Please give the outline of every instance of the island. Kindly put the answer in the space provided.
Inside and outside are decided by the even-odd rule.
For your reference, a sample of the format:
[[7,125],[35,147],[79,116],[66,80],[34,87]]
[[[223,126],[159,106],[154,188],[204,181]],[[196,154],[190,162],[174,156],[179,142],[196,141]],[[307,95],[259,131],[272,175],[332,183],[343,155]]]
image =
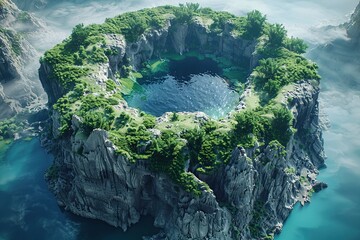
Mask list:
[[[318,169],[325,166],[322,133],[319,122],[319,106],[318,101],[320,77],[317,72],[317,65],[302,56],[306,49],[306,44],[300,39],[287,36],[287,32],[283,25],[267,23],[265,16],[258,11],[253,11],[242,17],[201,7],[197,4],[190,3],[177,6],[164,6],[125,13],[114,18],[109,18],[103,24],[77,25],[69,37],[43,55],[39,72],[40,79],[48,96],[51,119],[46,134],[47,143],[54,157],[54,162],[46,175],[51,190],[55,195],[60,206],[71,212],[84,217],[102,220],[125,231],[146,215],[154,217],[154,225],[163,230],[152,239],[272,239],[279,232],[295,204],[308,202],[313,192],[320,190],[327,185],[316,180]],[[129,106],[126,100],[143,84],[141,79],[150,79],[169,71],[169,62],[185,60],[189,58],[214,61],[221,70],[219,74],[239,97],[238,105],[224,116],[218,118],[209,116],[202,112],[166,112],[160,116],[155,116],[136,108]]]

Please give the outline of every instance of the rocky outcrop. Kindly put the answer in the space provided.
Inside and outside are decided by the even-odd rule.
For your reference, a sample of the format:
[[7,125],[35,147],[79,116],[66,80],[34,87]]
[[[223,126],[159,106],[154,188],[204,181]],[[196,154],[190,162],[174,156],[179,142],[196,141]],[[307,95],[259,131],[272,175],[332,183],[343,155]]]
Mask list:
[[[165,175],[152,173],[146,161],[131,163],[124,157],[115,154],[116,148],[109,139],[105,131],[96,128],[87,136],[81,129],[81,119],[75,116],[72,120],[72,134],[63,138],[54,139],[52,152],[56,155],[52,173],[49,177],[50,186],[62,207],[81,216],[102,220],[114,226],[120,227],[124,230],[138,221],[144,215],[154,216],[154,225],[163,229],[163,233],[159,234],[155,239],[259,239],[280,231],[293,206],[298,202],[304,203],[308,201],[313,185],[320,185],[316,182],[317,168],[324,166],[323,144],[318,117],[318,99],[319,89],[315,83],[309,80],[295,84],[293,90],[284,95],[283,103],[293,112],[294,118],[293,126],[296,130],[286,148],[274,142],[265,148],[257,145],[251,149],[237,148],[233,150],[230,162],[209,176],[196,175],[198,181],[206,181],[213,190],[203,189],[201,196],[197,197],[185,192]],[[223,34],[208,34],[208,26],[197,20],[188,25],[171,23],[171,19],[163,29],[147,31],[135,43],[127,43],[122,36],[113,34],[107,36],[107,47],[117,53],[110,56],[108,65],[103,65],[109,70],[100,74],[112,78],[126,60],[136,69],[153,56],[158,56],[167,51],[175,51],[180,54],[192,49],[194,43],[203,54],[208,51],[236,61],[247,62],[250,67],[256,64],[255,42],[238,38],[231,33],[232,26],[228,23]],[[51,69],[43,64],[40,71],[43,84],[49,95],[51,105],[63,94],[56,87],[56,82],[50,79]],[[59,116],[53,114],[53,122],[59,122]]]
[[325,187],[325,184],[316,181],[317,170],[324,166],[324,157],[322,135],[319,123],[319,115],[318,102],[319,88],[311,81],[304,81],[294,85],[293,90],[284,94],[282,101],[294,113],[293,127],[297,129],[285,149],[274,142],[265,148],[257,145],[251,149],[238,148],[234,150],[229,164],[220,169],[212,176],[197,176],[202,180],[206,181],[214,191],[218,201],[227,203],[228,209],[232,212],[233,233],[232,238],[237,239],[261,239],[261,237],[281,231],[282,226],[295,204],[299,202],[303,204],[309,201],[309,194],[313,191],[319,190],[319,186]]
[[33,109],[37,102],[42,102],[40,96],[44,93],[39,82],[35,71],[37,60],[39,55],[29,42],[25,39],[34,29],[38,29],[39,26],[33,17],[27,13],[20,11],[11,1],[5,0],[0,4],[0,21],[1,25],[0,30],[0,108],[1,114],[0,119],[7,118],[13,116],[17,113],[25,109]]
[[86,138],[78,128],[80,120],[75,116],[73,120],[73,128],[76,133],[71,138],[71,144],[66,140],[60,141],[57,147],[55,167],[59,175],[50,181],[53,190],[60,204],[72,212],[82,216],[102,220],[114,226],[120,227],[124,230],[138,221],[142,215],[152,215],[155,219],[154,225],[164,229],[169,239],[230,239],[231,216],[226,208],[221,208],[212,192],[204,191],[201,197],[195,198],[190,194],[185,192],[173,183],[167,176],[152,173],[149,169],[146,162],[139,162],[132,164],[124,157],[115,155],[115,146],[108,140],[107,133],[102,130],[95,130]]
[[52,68],[45,63],[42,63],[39,70],[39,77],[41,81],[43,87],[48,96],[48,103],[51,107],[56,101],[56,100],[63,96],[65,94],[65,90],[61,87],[61,85],[56,82],[51,76],[52,76]]
[[11,0],[3,0],[0,6],[0,23],[3,28],[11,29],[27,37],[27,38],[40,33],[44,30],[44,24],[30,13],[25,11],[20,10]]
[[153,57],[161,57],[162,53],[169,51],[181,54],[191,50],[196,50],[202,53],[210,53],[225,57],[237,63],[247,64],[251,70],[257,63],[255,51],[256,41],[251,41],[236,37],[232,32],[233,28],[232,23],[227,23],[224,30],[221,34],[210,33],[207,25],[197,20],[189,24],[172,23],[169,19],[166,26],[159,30],[151,30],[142,35],[136,42],[131,43],[127,43],[121,35],[111,35],[107,36],[109,41],[108,48],[117,50],[118,54],[114,56],[110,57],[110,72],[115,73],[119,64],[122,64],[124,56],[130,59],[132,66],[136,69],[142,68],[142,64]]
[[[296,159],[302,159],[304,156],[297,156],[296,148],[300,148],[297,145],[301,144],[300,149],[304,147],[306,153],[308,153],[307,164],[304,166],[310,169],[315,168],[320,168],[325,167],[324,163],[325,155],[323,149],[323,141],[321,128],[319,118],[319,106],[318,99],[320,90],[317,83],[313,81],[305,81],[294,85],[294,90],[288,92],[286,98],[292,105],[291,109],[294,115],[294,127],[297,131],[294,139],[290,143],[288,147],[291,153],[292,153],[291,158]],[[300,168],[301,163],[297,161],[297,168]],[[310,165],[311,162],[313,166]]]
[[345,25],[347,25],[346,28],[348,36],[356,43],[359,43],[360,41],[360,3],[359,3],[356,8],[354,12],[351,17],[350,22]]
[[25,64],[31,57],[35,58],[35,53],[30,45],[24,40],[19,37],[14,31],[5,29],[0,30],[0,45],[2,46],[0,49],[0,110],[1,112],[0,119],[7,118],[13,116],[27,107],[37,99],[37,94],[41,93],[40,86],[38,88],[34,87],[34,83],[29,79],[29,75],[26,76]]

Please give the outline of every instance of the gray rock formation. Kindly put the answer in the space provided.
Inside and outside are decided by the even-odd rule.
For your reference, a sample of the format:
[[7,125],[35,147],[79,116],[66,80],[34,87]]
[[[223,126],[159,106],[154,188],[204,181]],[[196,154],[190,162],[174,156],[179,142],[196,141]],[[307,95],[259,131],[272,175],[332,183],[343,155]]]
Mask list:
[[[109,139],[105,131],[96,129],[88,136],[81,131],[81,119],[73,115],[72,125],[73,131],[71,136],[54,139],[52,152],[56,155],[52,175],[48,176],[50,186],[61,206],[78,215],[101,220],[125,230],[140,219],[144,215],[154,216],[154,225],[165,230],[153,239],[258,239],[281,230],[284,221],[297,202],[307,202],[318,172],[317,168],[324,166],[323,144],[318,117],[318,99],[319,89],[310,79],[294,85],[293,91],[288,92],[284,99],[284,104],[294,113],[293,127],[297,130],[285,149],[275,143],[265,148],[260,146],[250,149],[237,148],[233,150],[229,164],[220,168],[210,176],[196,176],[199,180],[206,181],[214,191],[203,189],[201,197],[196,197],[184,191],[165,175],[152,173],[146,161],[131,163],[124,157],[115,155],[115,147]],[[140,67],[143,62],[154,56],[160,56],[164,51],[171,50],[181,53],[190,50],[194,41],[202,53],[209,51],[236,61],[246,61],[250,67],[256,64],[255,42],[239,39],[231,34],[231,25],[228,25],[222,34],[207,34],[207,25],[195,20],[191,25],[171,25],[170,20],[164,29],[150,31],[141,36],[137,42],[127,43],[121,35],[109,35],[107,40],[108,48],[116,49],[117,55],[111,56],[106,77],[111,78],[119,69],[127,57],[135,69]],[[63,94],[56,81],[50,79],[52,69],[44,64],[40,70],[40,78],[49,96],[51,105]],[[53,122],[56,129],[59,118],[54,110]]]
[[[229,230],[231,222],[231,215],[225,208],[221,208],[212,192],[204,192],[201,197],[195,198],[172,183],[167,176],[152,173],[145,162],[139,162],[131,165],[124,157],[114,155],[115,146],[108,140],[106,131],[95,130],[85,139],[80,132],[71,137],[71,144],[66,140],[60,141],[55,163],[59,173],[58,178],[51,181],[51,186],[60,204],[68,210],[82,216],[102,220],[114,226],[120,227],[125,230],[140,219],[141,215],[151,215],[155,217],[155,225],[164,229],[168,234],[169,239],[201,239],[205,237],[209,239],[230,239]],[[76,132],[79,119],[73,118],[73,127]]]
[[27,13],[21,11],[10,1],[4,0],[0,6],[0,57],[0,112],[1,110],[0,120],[6,118],[13,116],[17,113],[26,109],[31,109],[35,107],[36,103],[42,100],[40,96],[44,94],[35,71],[39,55],[36,51],[26,39],[39,30],[41,25],[34,17]]
[[210,53],[222,56],[231,60],[237,63],[248,63],[250,70],[257,64],[255,52],[256,41],[251,41],[236,37],[232,33],[232,24],[227,23],[224,31],[220,34],[210,33],[207,25],[197,20],[190,24],[174,24],[169,20],[164,28],[157,30],[152,30],[142,35],[137,42],[131,43],[126,43],[121,35],[116,36],[112,35],[108,36],[109,42],[109,48],[114,48],[118,51],[118,55],[110,59],[111,72],[118,70],[112,66],[123,63],[119,60],[125,56],[130,58],[131,64],[136,69],[140,68],[144,62],[153,57],[161,57],[161,54],[168,51],[174,51],[177,53],[182,54],[192,49],[192,46],[196,46],[196,50],[202,53]]
[[348,36],[355,42],[358,43],[360,42],[360,3],[359,3],[356,8],[354,12],[351,17],[350,21],[347,25],[346,28]]

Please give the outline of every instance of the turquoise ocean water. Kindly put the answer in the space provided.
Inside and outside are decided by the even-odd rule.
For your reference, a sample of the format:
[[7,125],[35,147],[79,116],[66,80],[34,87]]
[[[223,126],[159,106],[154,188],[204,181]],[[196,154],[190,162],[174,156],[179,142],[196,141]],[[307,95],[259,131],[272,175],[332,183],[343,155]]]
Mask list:
[[319,179],[329,184],[328,189],[314,194],[310,203],[303,207],[297,205],[286,222],[283,231],[276,240],[360,240],[360,234],[360,59],[359,55],[347,41],[339,40],[325,47],[323,46],[317,47],[308,53],[309,57],[318,63],[322,78],[320,99],[322,111],[326,114],[331,125],[329,129],[324,132],[325,150],[328,157],[326,162],[327,168],[320,171]]

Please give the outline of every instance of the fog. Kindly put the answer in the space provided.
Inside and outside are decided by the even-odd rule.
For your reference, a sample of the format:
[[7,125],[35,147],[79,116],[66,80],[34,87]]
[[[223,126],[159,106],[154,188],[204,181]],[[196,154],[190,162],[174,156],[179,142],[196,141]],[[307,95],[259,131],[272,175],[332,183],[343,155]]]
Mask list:
[[[257,9],[266,14],[269,21],[284,24],[288,30],[289,35],[301,37],[313,44],[319,43],[323,43],[330,40],[335,37],[344,37],[344,32],[337,29],[333,29],[324,33],[320,28],[329,25],[337,25],[346,22],[349,18],[358,1],[354,0],[331,1],[321,0],[315,1],[305,0],[301,1],[291,0],[280,0],[270,2],[263,0],[226,1],[214,0],[198,0],[202,7],[211,7],[217,10],[221,10],[228,11],[237,15],[243,15],[252,10]],[[79,23],[89,24],[92,23],[102,23],[106,18],[113,17],[126,11],[131,11],[143,8],[169,4],[174,5],[181,3],[189,2],[189,0],[180,1],[168,0],[151,1],[145,0],[122,0],[118,1],[114,0],[94,0],[81,3],[69,3],[68,1],[54,5],[44,10],[37,12],[38,16],[46,20],[53,33],[47,36],[47,39],[43,39],[37,46],[44,50],[50,47],[68,36],[74,26]]]

